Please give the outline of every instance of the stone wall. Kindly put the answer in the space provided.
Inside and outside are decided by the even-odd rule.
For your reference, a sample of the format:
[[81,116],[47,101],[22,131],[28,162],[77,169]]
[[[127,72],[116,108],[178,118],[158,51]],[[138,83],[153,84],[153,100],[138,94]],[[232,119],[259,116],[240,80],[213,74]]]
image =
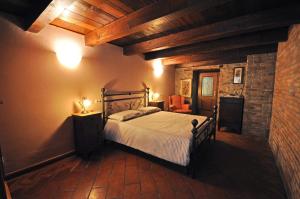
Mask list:
[[233,84],[233,80],[234,68],[237,67],[243,67],[244,69],[244,83],[246,82],[246,78],[245,80],[246,74],[246,63],[237,63],[233,64],[224,64],[223,67],[220,68],[219,83],[219,95],[217,96],[227,96],[233,94],[237,95],[244,94],[245,90],[244,89],[244,84]]
[[[216,69],[220,69],[219,80],[219,91],[218,96],[224,96],[237,93],[239,94],[245,92],[241,92],[243,91],[244,84],[233,84],[233,71],[235,67],[242,67],[246,68],[246,63],[236,63],[232,64],[225,64],[220,66],[218,65],[201,67],[185,68],[177,68],[175,72],[175,94],[180,95],[180,81],[186,79],[192,79],[193,74],[193,70],[201,70]],[[245,70],[244,75],[246,71],[247,70]]]
[[[219,89],[218,96],[226,96],[232,94],[243,94],[245,99],[242,133],[250,136],[256,139],[267,139],[269,134],[272,106],[272,99],[274,83],[274,77],[276,58],[276,53],[254,55],[248,56],[247,63],[224,64],[222,67],[216,66],[209,66],[205,68],[201,67],[194,67],[189,69],[185,68],[177,68],[175,72],[175,93],[180,95],[180,80],[185,79],[191,79],[192,77],[193,70],[216,68],[220,68],[219,81]],[[244,67],[244,84],[233,84],[233,72],[235,67]]]
[[177,68],[175,71],[175,93],[176,95],[180,95],[181,94],[180,90],[181,86],[181,80],[188,79],[192,79],[193,74],[193,70],[191,69],[181,68]]
[[[245,67],[244,74],[246,74],[246,63],[235,63],[233,64],[226,64],[219,66],[214,65],[214,66],[197,67],[189,68],[177,68],[175,72],[175,94],[180,95],[180,81],[184,79],[192,79],[193,74],[193,70],[201,70],[216,69],[220,69],[219,79],[218,92],[218,96],[226,96],[232,94],[244,94],[244,84],[233,84],[233,72],[235,67]],[[190,101],[191,101],[191,98],[186,99]],[[245,79],[246,75],[244,75]],[[246,81],[244,78],[244,82]]]
[[199,67],[195,66],[191,68],[177,68],[175,71],[175,93],[176,95],[180,95],[181,94],[180,90],[181,86],[180,84],[181,80],[188,79],[192,79],[193,75],[193,70],[205,70],[218,69],[221,67],[218,65],[213,65],[211,66],[201,66]]
[[275,83],[270,134],[269,141],[272,150],[282,175],[282,177],[286,187],[288,197],[293,199],[300,198],[300,25],[296,25],[290,29],[288,42],[280,43],[277,58],[275,78]]
[[244,96],[245,96],[244,112],[243,123],[243,134],[245,134],[258,139],[267,139],[269,135],[270,122],[271,118],[272,104],[273,91],[274,83],[274,78],[276,59],[276,53],[270,53],[268,54],[251,55],[247,57],[247,65],[246,80]]

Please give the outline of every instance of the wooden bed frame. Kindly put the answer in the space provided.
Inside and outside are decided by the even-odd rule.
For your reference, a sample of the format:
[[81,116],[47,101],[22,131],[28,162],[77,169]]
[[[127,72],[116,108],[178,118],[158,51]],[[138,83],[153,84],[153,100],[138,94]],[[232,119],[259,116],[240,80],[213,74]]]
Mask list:
[[11,195],[9,189],[5,180],[4,170],[3,161],[1,150],[1,145],[0,148],[0,198],[3,199],[11,199]]
[[[186,166],[186,170],[187,174],[191,174],[194,178],[196,173],[196,168],[199,162],[199,154],[201,149],[206,143],[210,143],[211,139],[215,141],[216,137],[216,126],[217,110],[217,106],[214,106],[213,114],[209,117],[203,122],[199,124],[197,119],[191,121],[193,127],[192,128],[191,132],[193,135],[192,145],[190,153],[190,162],[188,166]],[[148,106],[149,98],[149,87],[142,90],[130,91],[109,91],[102,87],[101,92],[101,99],[103,110],[103,129],[108,119],[107,103],[126,100],[132,100],[143,99],[144,106]]]

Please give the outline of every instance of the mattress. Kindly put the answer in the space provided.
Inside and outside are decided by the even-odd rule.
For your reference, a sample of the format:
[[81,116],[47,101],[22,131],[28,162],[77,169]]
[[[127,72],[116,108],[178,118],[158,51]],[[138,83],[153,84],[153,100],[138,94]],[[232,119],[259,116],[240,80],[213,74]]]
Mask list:
[[144,152],[179,165],[186,166],[189,164],[189,155],[192,138],[192,126],[191,121],[196,118],[200,124],[205,121],[206,117],[204,116],[198,116],[169,112],[161,111],[147,115],[146,115],[127,121],[118,121],[109,119],[105,126],[104,133],[106,139],[125,145]]

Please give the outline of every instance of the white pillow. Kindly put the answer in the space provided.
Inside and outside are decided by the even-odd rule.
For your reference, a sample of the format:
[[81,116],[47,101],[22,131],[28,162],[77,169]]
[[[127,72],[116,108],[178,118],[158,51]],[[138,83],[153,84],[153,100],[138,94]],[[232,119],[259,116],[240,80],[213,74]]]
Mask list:
[[149,106],[147,107],[142,107],[137,110],[140,111],[144,114],[148,114],[161,111],[161,109],[157,107]]
[[125,110],[127,111],[123,111],[116,113],[113,114],[107,117],[110,119],[111,119],[119,121],[124,121],[138,117],[142,115],[143,115],[143,113],[139,111],[135,110]]

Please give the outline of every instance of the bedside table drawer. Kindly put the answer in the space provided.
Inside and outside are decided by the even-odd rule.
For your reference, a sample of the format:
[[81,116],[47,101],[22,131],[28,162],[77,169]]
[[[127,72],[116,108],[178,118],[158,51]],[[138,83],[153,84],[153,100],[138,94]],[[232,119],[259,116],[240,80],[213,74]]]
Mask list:
[[148,101],[148,106],[152,106],[160,108],[163,112],[164,110],[164,101],[150,101],[149,103]]

